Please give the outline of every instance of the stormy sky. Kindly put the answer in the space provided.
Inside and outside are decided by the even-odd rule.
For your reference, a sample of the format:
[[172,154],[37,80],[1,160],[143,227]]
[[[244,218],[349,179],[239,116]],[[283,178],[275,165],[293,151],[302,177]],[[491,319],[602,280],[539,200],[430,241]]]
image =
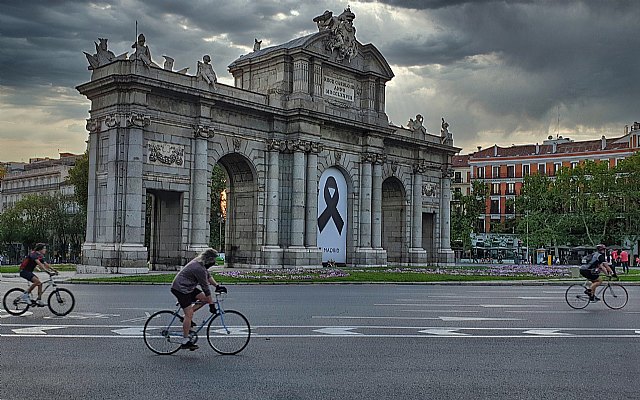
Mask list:
[[[388,0],[348,2],[356,17],[357,39],[362,43],[373,43],[385,56],[396,76],[387,86],[387,112],[393,124],[404,124],[418,113],[423,114],[428,132],[439,133],[441,116],[448,120],[456,145],[468,153],[480,146],[541,142],[549,135],[559,134],[579,140],[622,135],[624,125],[640,119],[640,65],[638,32],[639,1],[502,1]],[[286,0],[234,1],[111,0],[107,1],[41,0],[24,1],[0,0],[0,161],[20,161],[36,156],[56,157],[59,151],[83,152],[85,145],[89,102],[74,87],[91,79],[83,51],[94,53],[97,37],[109,38],[109,49],[117,55],[130,50],[135,38],[135,20],[145,36],[155,62],[161,65],[165,54],[175,58],[175,70],[188,66],[193,74],[203,54],[212,54],[214,68],[221,82],[233,84],[226,67],[239,56],[251,51],[254,38],[262,39],[263,49],[317,31],[311,19],[329,9],[338,14],[347,6],[347,2]]]

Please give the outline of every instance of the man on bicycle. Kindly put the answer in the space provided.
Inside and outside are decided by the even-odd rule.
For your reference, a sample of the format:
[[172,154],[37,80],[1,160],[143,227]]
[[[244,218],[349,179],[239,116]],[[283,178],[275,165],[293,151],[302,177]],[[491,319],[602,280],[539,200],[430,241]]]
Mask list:
[[600,271],[610,274],[614,277],[618,277],[612,270],[606,261],[606,247],[603,243],[596,246],[597,251],[593,253],[589,262],[580,267],[580,274],[591,282],[591,287],[584,292],[589,295],[591,301],[599,301],[600,299],[595,296],[596,289],[602,282],[600,275]]
[[[184,266],[174,279],[171,289],[172,294],[176,297],[184,313],[183,330],[182,349],[196,350],[198,346],[191,342],[189,335],[192,324],[194,312],[201,308],[205,304],[209,304],[211,313],[215,313],[215,308],[209,285],[214,285],[216,292],[226,292],[226,289],[218,284],[209,273],[208,268],[215,265],[218,252],[212,248],[208,248]],[[197,301],[201,302],[198,304],[192,304]],[[200,286],[202,290],[196,287]]]
[[58,271],[51,267],[48,263],[44,262],[44,256],[47,251],[46,245],[43,243],[37,243],[34,247],[33,251],[24,259],[20,266],[20,276],[28,281],[32,283],[32,284],[23,295],[23,301],[27,303],[31,303],[30,293],[37,287],[38,289],[38,294],[37,299],[35,302],[37,306],[42,307],[46,305],[41,301],[42,292],[42,283],[37,276],[33,273],[36,267],[39,271],[43,270],[47,273],[57,275]]

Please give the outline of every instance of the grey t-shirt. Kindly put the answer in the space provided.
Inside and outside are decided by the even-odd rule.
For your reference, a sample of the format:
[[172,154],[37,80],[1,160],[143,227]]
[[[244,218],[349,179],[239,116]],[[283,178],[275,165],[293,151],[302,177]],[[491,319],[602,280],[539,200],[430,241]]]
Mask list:
[[186,294],[191,293],[199,284],[206,296],[211,295],[208,278],[209,278],[209,273],[205,266],[204,266],[194,258],[177,274],[173,281],[172,288],[182,293]]

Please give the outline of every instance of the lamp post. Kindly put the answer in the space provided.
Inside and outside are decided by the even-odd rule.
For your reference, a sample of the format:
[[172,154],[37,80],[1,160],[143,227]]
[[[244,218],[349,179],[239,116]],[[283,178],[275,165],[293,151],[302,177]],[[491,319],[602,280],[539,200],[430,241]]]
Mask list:
[[218,212],[219,231],[219,242],[218,251],[221,252],[222,252],[222,234],[221,236],[222,229],[221,227],[223,219],[223,214],[219,213]]
[[525,219],[526,217],[526,254],[527,262],[530,263],[529,254],[529,233],[528,214],[528,210],[526,210]]

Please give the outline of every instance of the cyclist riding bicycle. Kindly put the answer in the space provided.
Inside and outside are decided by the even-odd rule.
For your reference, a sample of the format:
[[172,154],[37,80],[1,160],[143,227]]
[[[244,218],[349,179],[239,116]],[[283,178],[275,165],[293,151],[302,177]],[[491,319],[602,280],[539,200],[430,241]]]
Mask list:
[[39,271],[43,270],[50,274],[57,275],[58,271],[51,267],[48,263],[44,262],[44,256],[47,251],[46,245],[43,243],[37,243],[34,247],[34,249],[22,262],[20,266],[20,276],[28,281],[32,283],[32,284],[23,295],[23,301],[27,303],[31,303],[30,294],[34,288],[38,287],[38,294],[37,299],[35,302],[38,307],[43,307],[46,305],[41,301],[42,291],[42,283],[37,276],[33,273],[36,267]]
[[589,262],[580,267],[580,274],[591,282],[591,287],[585,291],[585,294],[589,295],[590,301],[599,301],[600,299],[595,296],[596,289],[602,282],[600,275],[600,271],[617,278],[617,275],[612,270],[606,261],[606,247],[603,243],[596,246],[597,251],[593,253]]
[[[210,312],[215,313],[215,307],[209,285],[214,285],[216,292],[226,292],[226,288],[218,284],[209,273],[208,268],[214,265],[218,256],[218,252],[212,248],[208,248],[200,253],[199,255],[184,266],[174,279],[171,289],[172,294],[176,297],[184,313],[183,328],[183,337],[181,345],[182,349],[196,350],[198,347],[195,343],[191,342],[189,335],[191,327],[196,325],[192,323],[194,312],[201,308],[205,304],[209,304]],[[199,303],[193,305],[197,300]],[[200,286],[202,290],[196,287]]]

